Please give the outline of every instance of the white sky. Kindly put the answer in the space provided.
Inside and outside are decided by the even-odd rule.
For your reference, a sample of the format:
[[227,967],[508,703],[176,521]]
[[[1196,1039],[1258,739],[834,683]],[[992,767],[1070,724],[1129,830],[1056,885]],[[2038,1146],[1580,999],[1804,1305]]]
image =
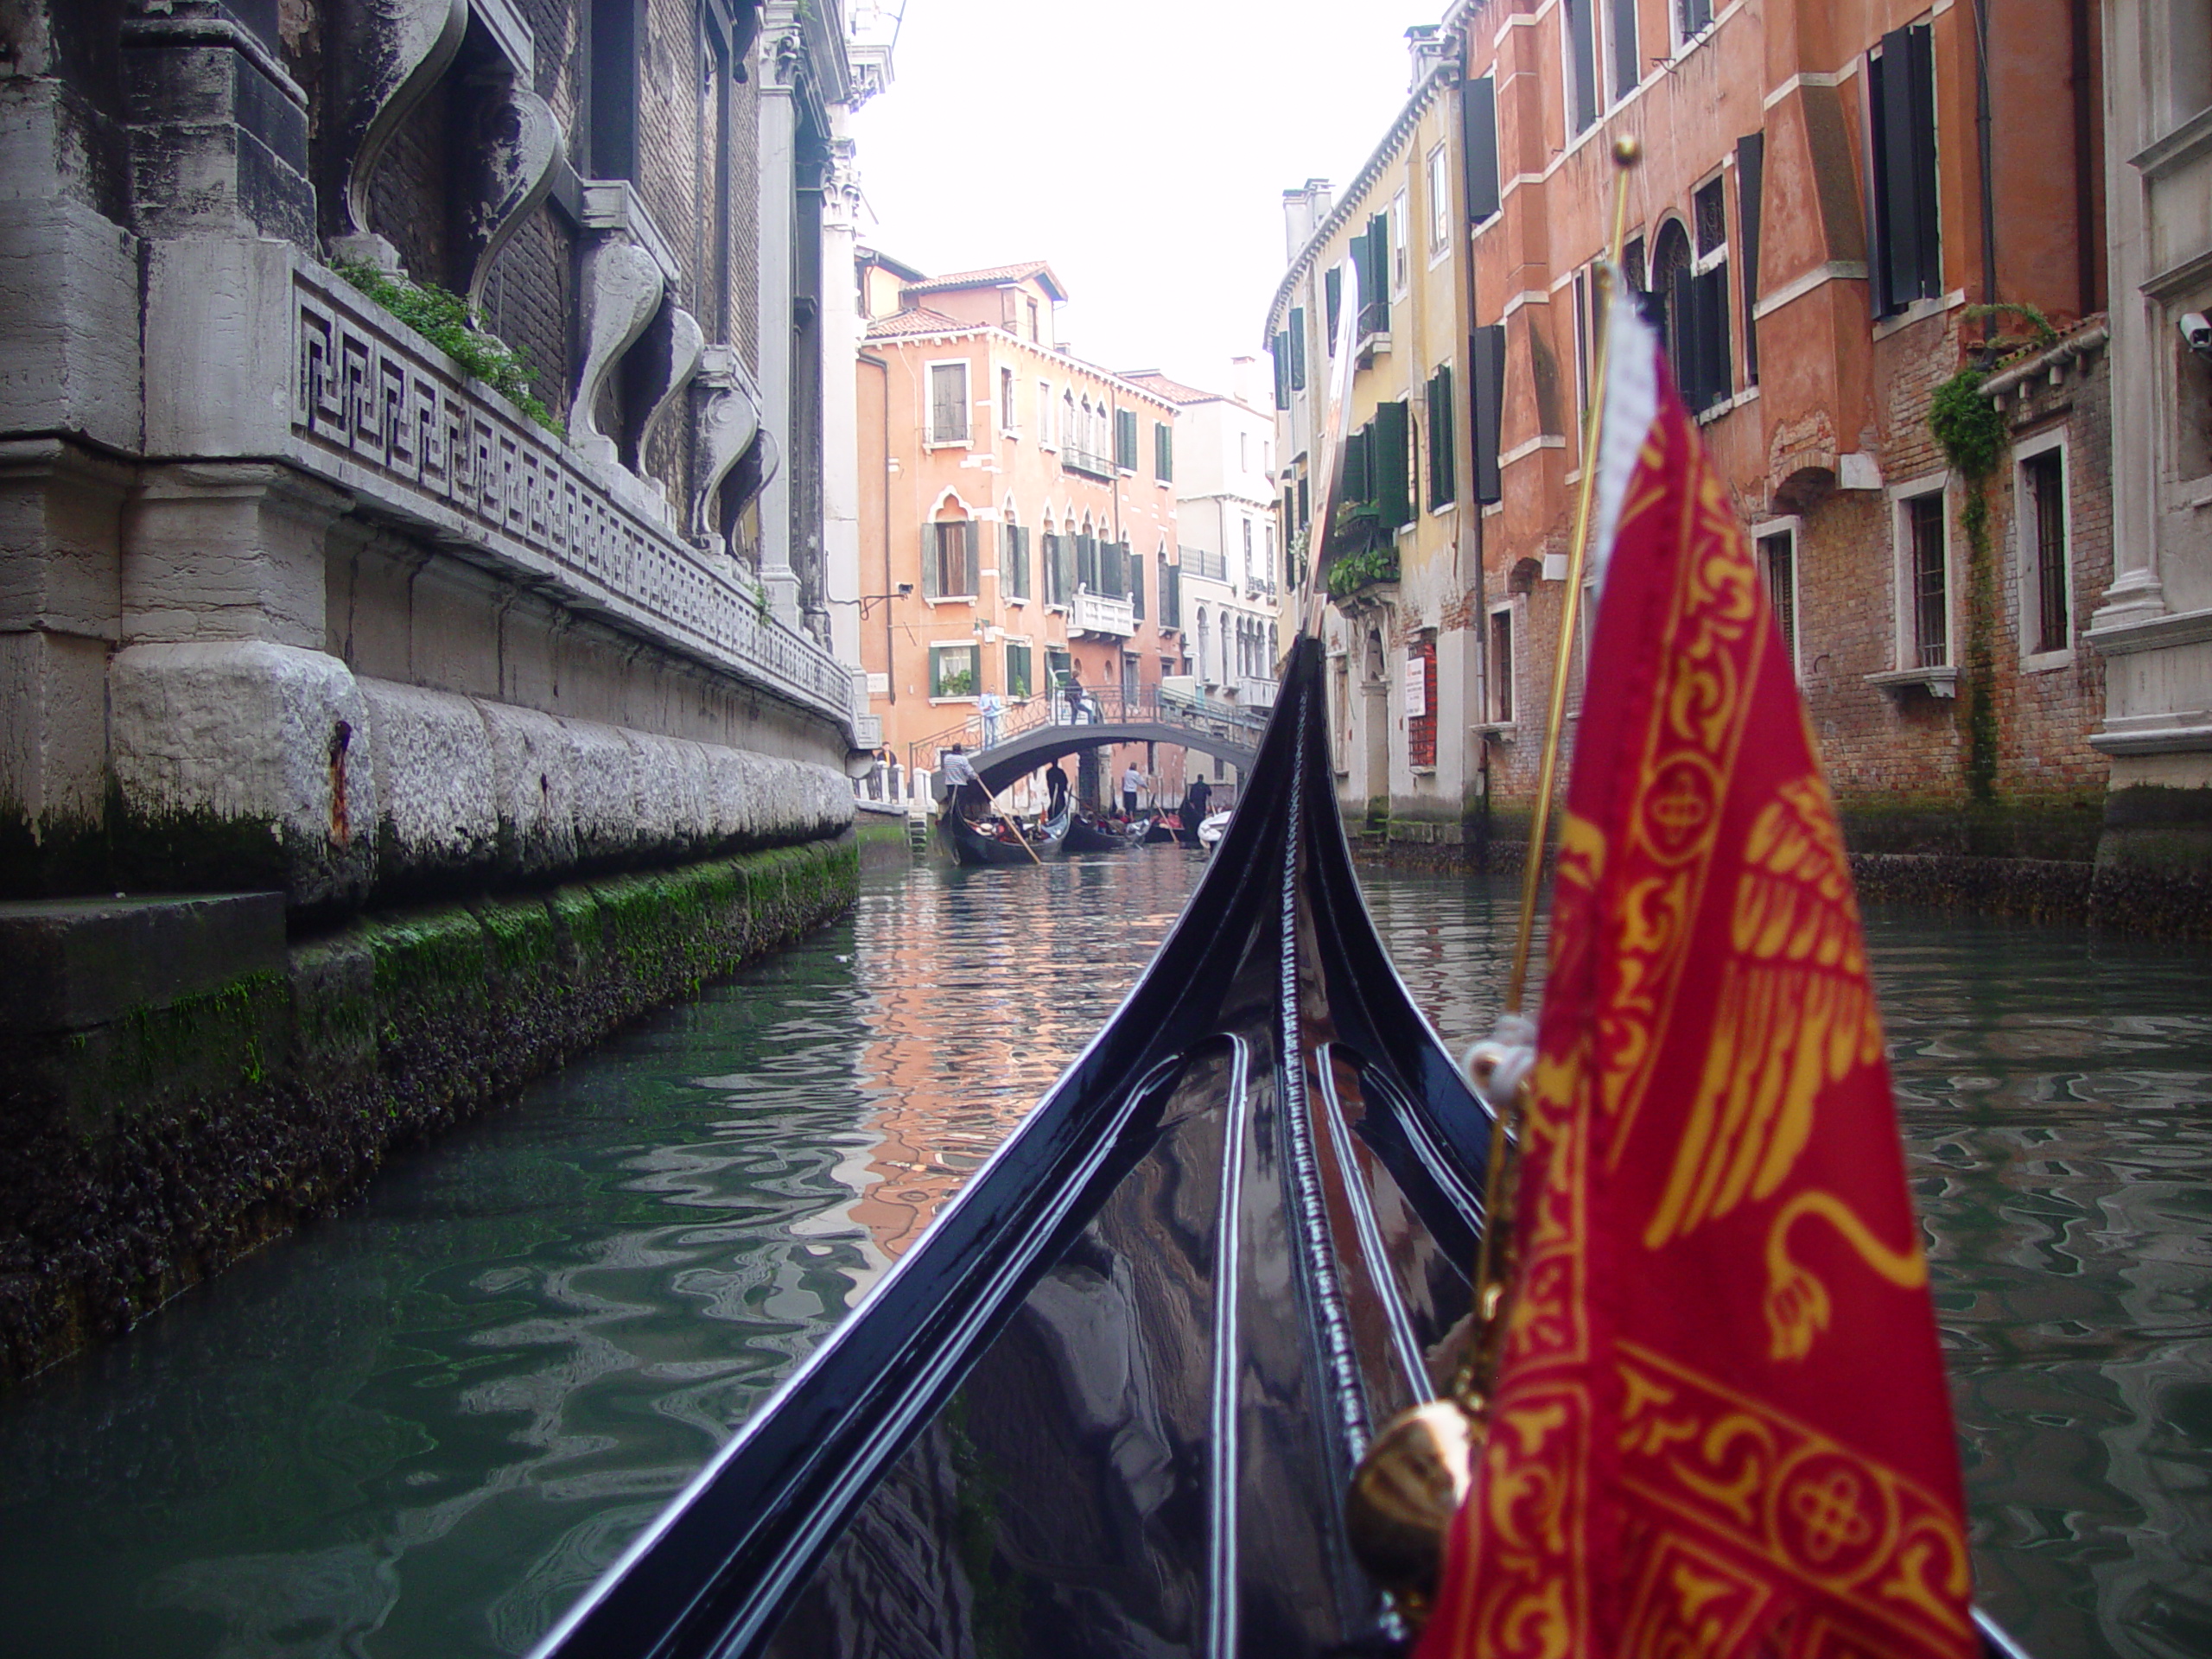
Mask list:
[[1061,337],[1082,357],[1113,369],[1157,368],[1205,389],[1228,391],[1229,359],[1260,352],[1267,305],[1287,266],[1281,194],[1319,175],[1343,189],[1373,150],[1409,91],[1406,27],[1438,21],[1446,0],[1412,0],[1403,7],[1351,0],[906,0],[890,90],[857,111],[852,127],[865,196],[861,241],[933,274],[1044,257],[1073,297],[1061,310]]

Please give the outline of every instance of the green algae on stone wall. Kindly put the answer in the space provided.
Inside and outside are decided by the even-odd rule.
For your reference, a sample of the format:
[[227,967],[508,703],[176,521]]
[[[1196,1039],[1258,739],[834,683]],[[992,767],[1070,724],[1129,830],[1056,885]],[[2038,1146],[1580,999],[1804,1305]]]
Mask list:
[[0,1060],[0,1382],[22,1375],[129,1324],[184,1287],[359,1190],[391,1150],[465,1119],[632,1019],[798,938],[848,908],[858,893],[858,842],[842,839],[573,884],[547,893],[366,918],[290,950],[284,974],[261,974],[79,1033],[9,1041]]

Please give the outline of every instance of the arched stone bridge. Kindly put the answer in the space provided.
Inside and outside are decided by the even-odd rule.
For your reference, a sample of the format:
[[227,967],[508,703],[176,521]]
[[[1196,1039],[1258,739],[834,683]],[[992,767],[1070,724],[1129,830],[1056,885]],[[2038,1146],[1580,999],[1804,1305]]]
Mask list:
[[956,741],[962,743],[987,786],[995,792],[1060,756],[1085,749],[1139,742],[1166,743],[1213,756],[1243,770],[1252,766],[1269,710],[1160,695],[1156,689],[1126,696],[1116,688],[1085,693],[1079,717],[1061,696],[1026,698],[988,717],[981,715],[909,747],[909,766],[917,771],[935,769],[940,753]]

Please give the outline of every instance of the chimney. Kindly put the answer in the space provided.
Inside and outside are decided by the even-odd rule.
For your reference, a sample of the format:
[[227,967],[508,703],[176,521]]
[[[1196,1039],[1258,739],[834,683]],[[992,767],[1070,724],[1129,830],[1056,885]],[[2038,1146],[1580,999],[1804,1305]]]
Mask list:
[[1452,52],[1453,42],[1440,24],[1417,25],[1404,31],[1410,54],[1411,68],[1409,90],[1417,89]]
[[1332,188],[1328,180],[1310,177],[1301,188],[1283,192],[1287,248],[1286,261],[1294,261],[1319,224],[1327,217],[1332,205]]

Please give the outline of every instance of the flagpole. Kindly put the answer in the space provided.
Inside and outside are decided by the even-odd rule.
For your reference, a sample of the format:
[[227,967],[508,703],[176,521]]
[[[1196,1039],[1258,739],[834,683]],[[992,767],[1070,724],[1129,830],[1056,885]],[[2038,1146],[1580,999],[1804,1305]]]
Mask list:
[[[1446,1531],[1471,1486],[1502,1340],[1505,1300],[1512,1275],[1513,1182],[1509,1168],[1529,1086],[1524,1080],[1493,1118],[1472,1313],[1474,1325],[1445,1396],[1402,1413],[1378,1434],[1361,1459],[1346,1496],[1346,1521],[1354,1552],[1414,1626],[1425,1623],[1442,1569]],[[1522,1013],[1562,734],[1573,639],[1580,616],[1606,392],[1609,329],[1599,333],[1583,440],[1582,467],[1535,808],[1528,840],[1517,934],[1504,1007],[1510,1017]],[[1624,135],[1611,147],[1617,169],[1611,226],[1601,292],[1608,302],[1625,240],[1628,175],[1641,161],[1641,142]]]
[[[1515,950],[1507,987],[1505,1013],[1517,1015],[1522,1009],[1562,735],[1575,635],[1580,619],[1598,466],[1597,447],[1602,430],[1610,352],[1610,327],[1599,327],[1586,421],[1573,534],[1568,552],[1562,613],[1552,677],[1536,796],[1527,842]],[[1609,308],[1625,239],[1629,174],[1641,161],[1641,143],[1631,135],[1615,139],[1611,152],[1617,168],[1612,219],[1606,264],[1599,271],[1599,295]]]

